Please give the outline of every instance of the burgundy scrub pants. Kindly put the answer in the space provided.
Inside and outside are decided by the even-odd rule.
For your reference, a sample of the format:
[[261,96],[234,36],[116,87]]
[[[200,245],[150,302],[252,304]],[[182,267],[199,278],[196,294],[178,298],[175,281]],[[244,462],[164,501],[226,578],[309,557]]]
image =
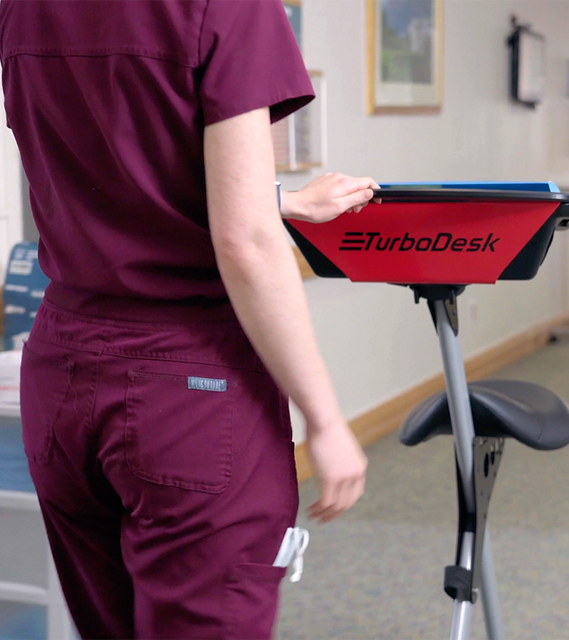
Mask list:
[[278,587],[287,569],[272,566],[287,528],[294,527],[298,506],[298,491],[288,404],[264,368],[235,319],[205,322],[191,315],[166,313],[162,322],[132,322],[77,315],[44,300],[24,351],[22,369],[22,416],[25,447],[64,594],[81,637],[91,639],[270,639],[277,606]]

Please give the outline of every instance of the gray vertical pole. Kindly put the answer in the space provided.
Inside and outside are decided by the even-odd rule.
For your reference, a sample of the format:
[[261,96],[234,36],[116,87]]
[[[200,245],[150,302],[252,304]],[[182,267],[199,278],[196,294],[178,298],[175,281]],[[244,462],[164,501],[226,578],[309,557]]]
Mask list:
[[487,525],[485,534],[481,572],[481,596],[487,635],[489,640],[503,640],[504,636],[503,623],[499,601],[499,597],[495,575],[489,528]]
[[460,342],[459,337],[455,335],[446,313],[444,302],[436,300],[435,304],[437,323],[437,330],[441,349],[449,408],[455,444],[458,465],[463,485],[467,510],[472,513],[475,508],[473,470],[474,472],[472,442],[475,435],[469,395]]
[[[473,475],[474,470],[472,442],[475,434],[469,395],[460,342],[451,325],[443,301],[435,301],[435,316],[443,363],[449,408],[455,444],[456,458],[463,486],[466,506],[469,512],[474,512],[475,506],[474,482]],[[487,633],[489,640],[503,640],[503,632],[489,537],[485,539],[482,574],[483,599]],[[453,618],[450,640],[468,640],[470,632],[470,621],[473,604],[469,601],[454,601]],[[473,535],[463,535],[459,561],[461,566],[471,570],[470,563]]]
[[[473,604],[469,601],[454,600],[452,623],[450,636],[450,640],[468,640],[470,633],[470,629]],[[474,534],[469,532],[463,535],[459,563],[459,565],[471,570],[471,561],[474,542]]]

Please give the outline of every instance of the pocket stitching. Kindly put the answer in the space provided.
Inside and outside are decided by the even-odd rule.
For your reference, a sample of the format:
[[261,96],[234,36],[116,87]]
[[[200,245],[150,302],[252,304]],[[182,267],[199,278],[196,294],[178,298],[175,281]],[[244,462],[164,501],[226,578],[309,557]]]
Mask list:
[[132,396],[133,384],[137,377],[150,379],[185,380],[188,376],[143,371],[129,370],[128,374],[129,382],[127,390],[126,401],[127,416],[125,426],[124,438],[125,446],[125,458],[127,465],[134,475],[156,484],[211,494],[220,494],[227,488],[232,476],[233,445],[234,403],[231,403],[229,419],[227,427],[227,439],[228,453],[221,458],[224,468],[223,474],[224,479],[218,482],[194,481],[187,481],[177,477],[160,475],[148,471],[136,464],[134,452],[137,444],[136,431],[132,426],[135,417],[133,405],[138,399]]
[[41,361],[48,362],[52,366],[56,368],[61,368],[63,369],[68,368],[76,363],[68,357],[64,358],[55,358],[38,354],[30,349],[27,342],[24,343],[23,352],[27,353],[31,357]]
[[[257,582],[261,582],[278,583],[285,577],[289,567],[279,567],[272,565],[257,563],[236,563],[229,565],[226,579],[226,583],[238,582],[244,579],[251,579]],[[264,574],[255,573],[255,570],[247,571],[251,567],[260,567],[270,569]],[[268,575],[271,573],[271,569],[273,575]]]
[[39,465],[48,463],[52,456],[55,439],[55,426],[58,420],[73,379],[75,364],[70,358],[52,358],[47,356],[43,356],[32,351],[25,342],[23,351],[28,356],[37,361],[46,363],[53,368],[67,371],[68,377],[66,386],[59,391],[57,396],[56,409],[53,417],[46,426],[46,432],[42,449],[43,453],[33,455],[26,453],[27,457],[35,463]]

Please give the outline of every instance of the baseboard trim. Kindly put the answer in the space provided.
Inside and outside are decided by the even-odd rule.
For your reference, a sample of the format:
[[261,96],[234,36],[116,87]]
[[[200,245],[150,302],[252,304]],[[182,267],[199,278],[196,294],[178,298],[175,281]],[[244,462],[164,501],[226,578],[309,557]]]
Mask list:
[[[421,401],[444,388],[444,375],[440,373],[407,390],[350,421],[350,425],[361,445],[365,447],[399,428],[408,413]],[[483,378],[538,350],[546,344],[555,328],[569,323],[569,311],[526,330],[465,360],[465,368],[468,380],[473,381]],[[313,476],[306,444],[302,443],[295,447],[297,468],[299,483]]]
[[301,252],[295,245],[293,249],[301,275],[303,279],[310,279],[316,277],[312,269]]

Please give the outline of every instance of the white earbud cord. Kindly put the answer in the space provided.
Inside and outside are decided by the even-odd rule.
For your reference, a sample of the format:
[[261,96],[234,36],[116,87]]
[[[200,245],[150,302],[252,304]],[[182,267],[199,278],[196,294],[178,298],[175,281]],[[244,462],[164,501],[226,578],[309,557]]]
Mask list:
[[293,568],[294,572],[290,578],[290,582],[295,583],[300,581],[303,571],[303,556],[308,546],[310,537],[309,532],[305,529],[297,527],[293,531],[293,545],[295,549],[295,554],[293,564]]

